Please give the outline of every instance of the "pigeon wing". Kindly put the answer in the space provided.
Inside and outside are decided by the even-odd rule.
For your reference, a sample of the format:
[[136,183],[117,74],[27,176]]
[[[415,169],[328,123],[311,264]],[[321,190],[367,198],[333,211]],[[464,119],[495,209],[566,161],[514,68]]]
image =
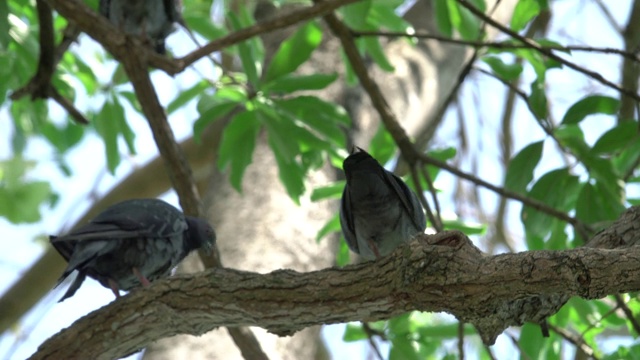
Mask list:
[[351,201],[348,189],[348,184],[345,186],[341,200],[340,212],[339,214],[340,218],[340,222],[341,228],[345,237],[347,244],[351,250],[359,254],[359,249],[357,240],[355,232],[355,228],[352,210],[351,207]]
[[408,187],[401,178],[386,170],[383,169],[385,182],[394,190],[407,214],[409,214],[416,228],[424,231],[426,227],[426,219],[421,205],[417,197]]

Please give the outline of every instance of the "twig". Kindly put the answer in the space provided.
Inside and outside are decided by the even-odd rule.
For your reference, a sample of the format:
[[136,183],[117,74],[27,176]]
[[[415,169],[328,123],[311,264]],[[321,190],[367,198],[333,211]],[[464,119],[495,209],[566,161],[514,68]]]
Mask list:
[[614,296],[616,300],[617,306],[622,310],[634,329],[636,333],[636,334],[640,334],[640,324],[639,324],[630,308],[627,305],[622,298],[621,295],[618,294]]
[[440,230],[435,224],[434,226],[438,232],[443,230],[443,224],[441,214],[441,210],[437,195],[437,192],[432,179],[429,173],[425,168],[425,166],[419,166],[423,177],[426,180],[429,187],[429,191],[432,197],[432,200],[434,204],[435,210],[437,216],[438,224],[440,226]]
[[530,198],[515,192],[496,186],[478,178],[473,175],[466,173],[439,160],[424,154],[419,154],[419,159],[425,163],[433,165],[440,168],[461,178],[469,181],[475,184],[486,188],[502,196],[519,201],[526,205],[530,206],[534,209],[555,217],[572,225],[585,239],[589,239],[588,232],[592,230],[585,224],[576,218],[570,216],[563,212],[553,208],[546,204],[538,200]]
[[466,0],[457,0],[460,4],[479,18],[497,29],[529,46],[529,48],[534,49],[554,60],[555,60],[570,68],[587,76],[607,86],[640,102],[640,95],[628,89],[623,88],[608,80],[598,73],[584,68],[569,61],[553,53],[552,50],[546,49],[536,42],[532,40],[522,36],[489,17],[480,10],[471,4]]
[[485,345],[484,344],[484,348],[487,354],[491,360],[497,360],[497,359],[493,353],[490,347]]
[[508,334],[508,336],[511,340],[515,347],[520,351],[520,355],[522,359],[528,360],[532,360],[531,359],[522,348],[519,343],[518,339],[516,339],[514,335],[510,334]]
[[464,360],[464,322],[460,321],[458,323],[458,329],[457,333],[458,337],[458,341],[457,345],[458,349],[458,359],[463,360]]
[[[410,170],[413,182],[416,188],[418,197],[424,208],[426,212],[428,218],[431,223],[437,232],[439,232],[443,230],[442,224],[434,214],[424,194],[424,188],[423,190],[416,168],[416,164],[410,166]],[[440,215],[438,212],[438,217]]]
[[[308,7],[291,12],[237,31],[211,42],[183,57],[175,60],[179,64],[177,68],[178,72],[207,55],[261,34],[265,34],[280,29],[324,15],[342,6],[360,1],[362,0],[325,0],[327,1],[315,2],[313,6]],[[161,69],[173,74],[169,69],[162,67],[161,64],[155,62],[156,56],[150,59],[150,64]]]
[[581,351],[591,359],[599,360],[598,359],[593,348],[587,344],[585,340],[580,336],[576,334],[572,333],[565,329],[551,324],[549,324],[549,328],[558,334],[563,338],[571,343],[577,347],[579,351]]
[[[440,42],[464,46],[470,46],[479,49],[485,48],[504,49],[527,49],[532,47],[530,45],[507,42],[477,41],[471,40],[455,39],[440,35],[424,33],[420,32],[412,33],[385,31],[357,31],[353,30],[351,34],[355,37],[376,37],[399,38],[403,37],[427,40],[436,40]],[[577,51],[601,53],[618,55],[640,63],[640,59],[635,53],[620,49],[605,47],[596,47],[576,45],[566,45],[562,46],[546,45],[538,45],[542,49],[548,50],[571,51]]]
[[383,333],[382,333],[371,328],[368,323],[364,322],[362,322],[362,326],[364,331],[367,335],[368,341],[376,356],[379,360],[383,360],[384,359],[379,348],[375,342],[373,338],[374,336],[378,336],[382,338],[382,339],[386,339],[386,338]]

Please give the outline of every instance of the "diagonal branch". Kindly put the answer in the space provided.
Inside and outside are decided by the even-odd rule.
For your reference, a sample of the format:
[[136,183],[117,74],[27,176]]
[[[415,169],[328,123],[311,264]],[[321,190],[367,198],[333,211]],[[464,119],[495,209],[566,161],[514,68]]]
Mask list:
[[480,19],[486,22],[495,28],[521,42],[531,48],[566,66],[595,80],[637,101],[640,101],[640,96],[632,90],[624,88],[604,78],[601,74],[584,68],[557,55],[551,50],[545,48],[536,42],[523,36],[501,24],[485,14],[466,0],[457,0],[460,4]]
[[[323,17],[331,30],[340,41],[343,49],[355,74],[358,78],[361,85],[370,98],[373,105],[380,116],[385,127],[391,135],[401,151],[403,157],[411,167],[414,165],[418,158],[418,154],[411,142],[407,134],[400,124],[377,84],[373,80],[368,73],[366,66],[356,46],[351,30],[331,12]],[[318,0],[314,0],[315,4],[323,3]]]
[[87,125],[89,122],[80,111],[76,109],[72,103],[67,99],[63,97],[51,83],[55,68],[61,56],[61,49],[66,50],[67,45],[63,42],[58,48],[54,48],[54,33],[52,9],[44,0],[36,0],[36,7],[40,26],[39,37],[39,44],[40,50],[38,67],[36,73],[26,85],[10,94],[10,98],[15,101],[27,95],[31,95],[32,99],[44,99],[51,98],[67,111],[73,120],[81,125]]

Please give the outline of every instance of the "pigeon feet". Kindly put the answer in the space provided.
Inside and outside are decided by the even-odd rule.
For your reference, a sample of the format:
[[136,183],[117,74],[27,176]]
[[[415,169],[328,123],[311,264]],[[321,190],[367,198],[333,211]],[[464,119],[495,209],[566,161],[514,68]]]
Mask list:
[[120,297],[119,290],[117,283],[112,279],[108,279],[108,283],[110,288],[116,297],[117,298],[119,298]]
[[135,266],[132,270],[134,274],[139,280],[142,285],[146,287],[150,285],[150,281],[143,275],[140,272]]

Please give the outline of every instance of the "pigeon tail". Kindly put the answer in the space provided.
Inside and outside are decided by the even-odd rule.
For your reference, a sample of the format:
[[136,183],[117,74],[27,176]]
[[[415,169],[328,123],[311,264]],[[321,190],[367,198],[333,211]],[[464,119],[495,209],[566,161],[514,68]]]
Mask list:
[[[86,272],[84,271],[79,271],[77,276],[70,287],[68,289],[63,296],[58,302],[61,302],[70,297],[73,296],[82,284],[86,277]],[[60,278],[56,287],[66,278],[69,274],[63,274],[61,278]]]

